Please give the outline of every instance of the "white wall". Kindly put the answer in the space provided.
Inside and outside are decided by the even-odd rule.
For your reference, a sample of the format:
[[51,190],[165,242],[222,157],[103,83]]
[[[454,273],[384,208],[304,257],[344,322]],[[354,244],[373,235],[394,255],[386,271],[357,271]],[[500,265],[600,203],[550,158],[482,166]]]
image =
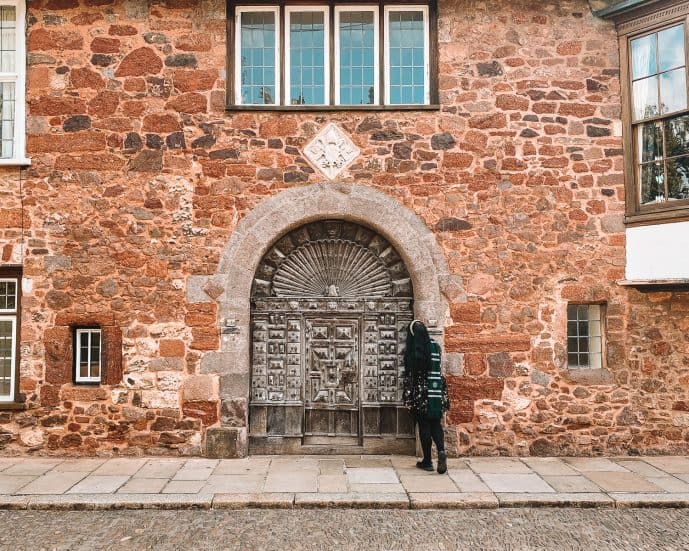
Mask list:
[[626,280],[680,279],[689,279],[689,221],[673,223],[633,227],[626,229]]

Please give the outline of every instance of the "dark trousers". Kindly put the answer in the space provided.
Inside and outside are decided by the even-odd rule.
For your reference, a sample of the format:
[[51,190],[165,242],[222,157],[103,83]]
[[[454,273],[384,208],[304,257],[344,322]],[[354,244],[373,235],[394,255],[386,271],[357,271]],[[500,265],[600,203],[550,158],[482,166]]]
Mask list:
[[432,443],[435,442],[439,454],[444,452],[444,434],[440,418],[436,419],[432,419],[425,415],[417,415],[416,419],[419,429],[419,436],[423,453],[423,458],[424,462],[431,462],[431,453]]

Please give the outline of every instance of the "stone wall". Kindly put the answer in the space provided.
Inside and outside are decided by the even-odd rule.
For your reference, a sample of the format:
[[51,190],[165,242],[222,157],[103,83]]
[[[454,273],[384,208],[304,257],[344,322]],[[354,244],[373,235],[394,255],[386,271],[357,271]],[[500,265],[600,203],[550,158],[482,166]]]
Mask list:
[[[613,26],[594,17],[586,0],[488,2],[440,0],[440,110],[419,112],[258,113],[225,112],[225,2],[221,0],[40,0],[29,2],[27,123],[30,169],[3,169],[0,190],[0,252],[3,264],[21,264],[31,285],[23,299],[21,346],[21,390],[26,410],[0,412],[0,443],[4,453],[87,454],[202,454],[208,427],[246,426],[245,395],[220,412],[220,374],[201,368],[203,359],[221,350],[219,300],[231,300],[232,286],[213,283],[223,251],[241,220],[265,199],[289,188],[324,182],[302,156],[302,148],[328,121],[339,125],[361,149],[361,155],[337,180],[376,189],[413,212],[432,230],[453,279],[446,287],[445,348],[453,404],[447,432],[452,452],[474,454],[568,454],[689,452],[689,343],[687,339],[689,294],[643,294],[615,285],[624,275],[624,202],[617,44]],[[55,374],[68,359],[65,328],[102,315],[122,333],[122,382],[94,388],[75,387]],[[569,300],[607,302],[607,369],[592,374],[566,371],[566,305]],[[209,276],[203,301],[187,301],[190,282]]]

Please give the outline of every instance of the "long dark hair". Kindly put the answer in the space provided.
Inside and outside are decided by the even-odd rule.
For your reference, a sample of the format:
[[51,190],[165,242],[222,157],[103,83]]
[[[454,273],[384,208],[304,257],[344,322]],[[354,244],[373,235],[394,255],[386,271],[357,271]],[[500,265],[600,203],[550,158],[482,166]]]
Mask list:
[[427,373],[430,368],[431,357],[430,352],[430,338],[427,327],[421,321],[415,320],[409,325],[406,342],[406,347],[404,359],[405,363],[405,370],[408,375],[415,376],[421,374]]

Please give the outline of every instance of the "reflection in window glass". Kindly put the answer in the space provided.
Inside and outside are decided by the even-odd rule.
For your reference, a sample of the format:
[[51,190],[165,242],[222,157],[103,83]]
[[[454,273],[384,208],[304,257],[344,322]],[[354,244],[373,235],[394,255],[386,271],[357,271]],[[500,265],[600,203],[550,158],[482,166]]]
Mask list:
[[426,67],[424,45],[425,24],[423,11],[389,11],[389,104],[423,104],[425,100],[425,79]]
[[658,98],[658,77],[654,76],[637,81],[633,83],[634,113],[634,119],[639,120],[659,115]]
[[325,70],[325,13],[321,11],[290,12],[289,24],[290,70],[289,103],[293,105],[320,105],[326,103]]
[[646,123],[636,128],[638,145],[637,154],[641,162],[639,169],[640,189],[640,204],[658,203],[670,200],[689,199],[689,115],[681,115],[661,121]]
[[375,36],[374,11],[344,11],[339,14],[339,48],[340,63],[339,86],[340,104],[348,105],[371,104],[375,103]]
[[276,12],[242,12],[240,33],[241,47],[241,103],[246,104],[277,104],[275,55],[276,45]]
[[634,80],[652,75],[657,73],[656,66],[656,61],[657,57],[656,50],[656,38],[654,34],[640,38],[631,41],[632,63],[632,77]]
[[684,42],[684,28],[682,24],[666,29],[658,33],[658,47],[659,69],[660,72],[683,66],[685,65]]
[[660,75],[661,114],[676,112],[675,111],[686,109],[687,105],[685,69],[681,68],[672,71],[666,72]]

